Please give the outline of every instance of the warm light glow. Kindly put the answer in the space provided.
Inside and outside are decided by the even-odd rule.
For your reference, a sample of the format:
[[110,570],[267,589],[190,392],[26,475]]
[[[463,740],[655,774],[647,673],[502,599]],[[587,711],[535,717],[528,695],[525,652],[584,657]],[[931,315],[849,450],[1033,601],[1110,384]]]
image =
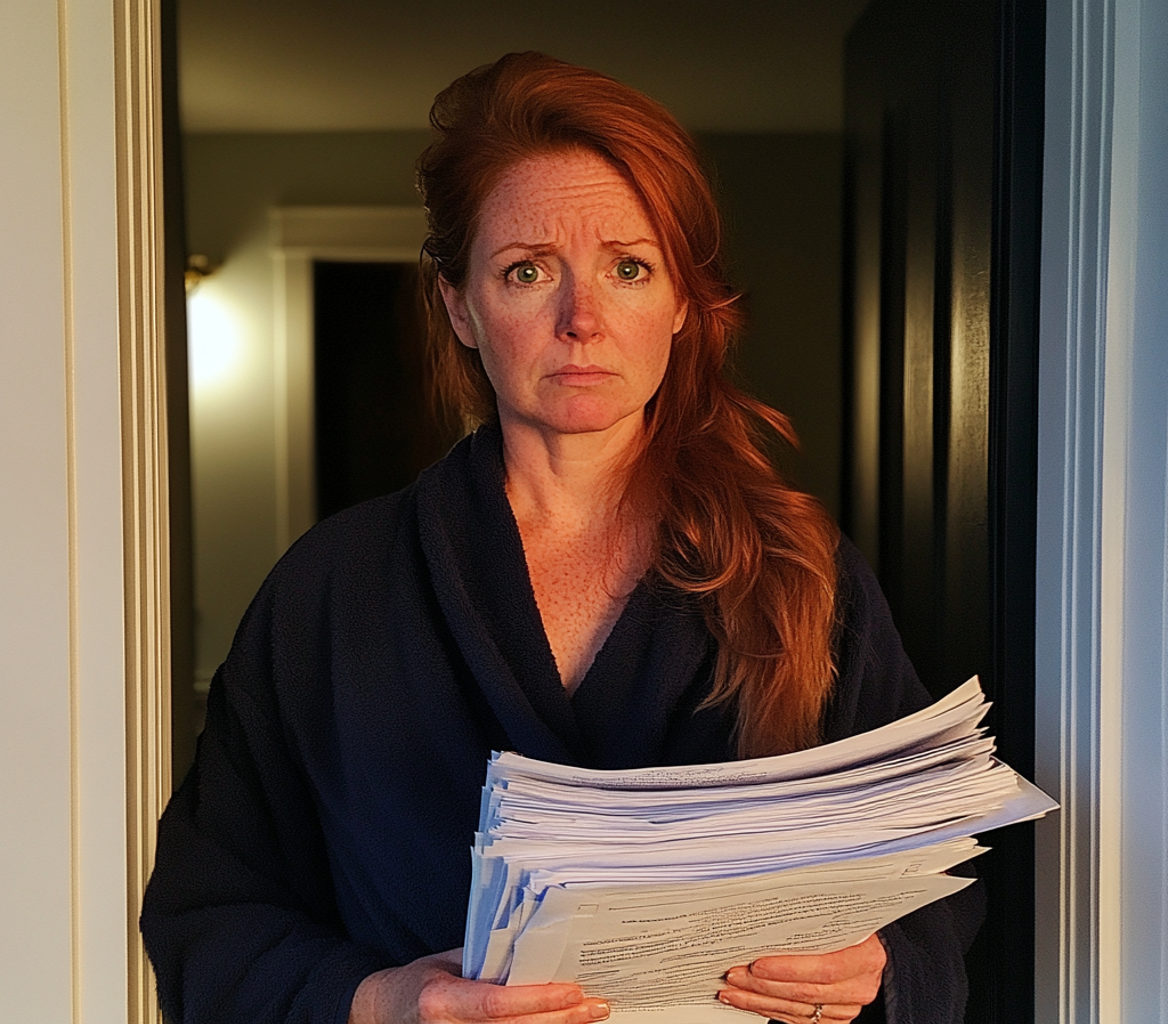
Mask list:
[[188,329],[189,369],[191,387],[197,391],[226,382],[239,363],[241,354],[241,339],[239,327],[229,308],[216,296],[213,282],[204,282],[188,296]]

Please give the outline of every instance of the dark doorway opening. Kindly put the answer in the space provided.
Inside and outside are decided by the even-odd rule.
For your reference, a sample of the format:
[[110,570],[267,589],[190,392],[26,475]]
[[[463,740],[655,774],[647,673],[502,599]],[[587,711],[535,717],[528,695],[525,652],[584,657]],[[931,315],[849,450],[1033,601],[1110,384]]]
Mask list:
[[424,468],[443,456],[458,435],[436,414],[430,399],[416,266],[406,264],[317,261],[314,265],[314,283],[316,492],[319,519],[357,503],[408,486]]

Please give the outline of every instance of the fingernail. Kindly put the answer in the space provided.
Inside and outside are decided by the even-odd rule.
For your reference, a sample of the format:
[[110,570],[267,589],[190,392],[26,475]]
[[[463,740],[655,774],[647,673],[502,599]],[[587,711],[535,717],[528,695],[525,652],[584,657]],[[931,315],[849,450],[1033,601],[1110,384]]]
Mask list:
[[590,1015],[593,1020],[602,1020],[610,1017],[610,1006],[605,1002],[593,1003],[590,1007]]

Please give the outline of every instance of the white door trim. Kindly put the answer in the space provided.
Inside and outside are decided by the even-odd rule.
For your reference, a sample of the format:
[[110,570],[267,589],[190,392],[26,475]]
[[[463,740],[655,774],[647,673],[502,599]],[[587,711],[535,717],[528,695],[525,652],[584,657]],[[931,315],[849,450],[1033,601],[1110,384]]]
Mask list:
[[71,0],[61,3],[0,4],[0,234],[7,244],[0,260],[0,641],[6,714],[0,717],[0,817],[5,835],[0,847],[0,989],[5,1019],[63,1022],[156,1022],[154,986],[137,929],[138,906],[152,858],[157,818],[170,787],[167,452],[162,351],[158,4],[153,0]]
[[274,322],[276,418],[276,540],[278,556],[316,520],[314,439],[315,427],[313,353],[313,260],[417,263],[426,233],[425,212],[420,207],[284,207],[270,212],[270,230],[274,260]]
[[1168,147],[1162,108],[1168,93],[1168,4],[1163,0],[1050,0],[1048,11],[1039,429],[1036,744],[1038,782],[1062,802],[1062,812],[1037,826],[1036,1019],[1044,1024],[1105,1024],[1124,1020],[1168,1022],[1168,680],[1168,591],[1165,549],[1168,544],[1168,302],[1168,223],[1163,204]]

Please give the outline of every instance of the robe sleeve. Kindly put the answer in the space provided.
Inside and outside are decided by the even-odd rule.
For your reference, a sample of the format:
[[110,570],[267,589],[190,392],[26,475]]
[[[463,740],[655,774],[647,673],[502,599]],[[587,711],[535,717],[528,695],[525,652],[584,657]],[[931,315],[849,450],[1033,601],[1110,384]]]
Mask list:
[[276,1024],[345,1024],[354,992],[364,977],[391,964],[375,951],[347,939],[340,921],[321,826],[304,773],[286,741],[272,684],[270,606],[265,587],[244,619],[229,658],[213,680],[208,700],[207,723],[199,743],[196,762],[161,819],[155,869],[145,895],[140,927],[156,974],[163,1017],[171,1024]]
[[[881,726],[927,706],[932,701],[904,651],[886,601],[870,568],[853,544],[844,538],[840,544],[839,622],[836,648],[839,678],[824,732],[829,741]],[[874,1024],[884,1018],[888,1024],[962,1024],[968,993],[964,959],[984,916],[984,889],[980,880],[960,892],[915,911],[882,929],[879,935],[888,955],[880,999],[857,1018],[861,1024]],[[974,873],[962,867],[953,873]]]

